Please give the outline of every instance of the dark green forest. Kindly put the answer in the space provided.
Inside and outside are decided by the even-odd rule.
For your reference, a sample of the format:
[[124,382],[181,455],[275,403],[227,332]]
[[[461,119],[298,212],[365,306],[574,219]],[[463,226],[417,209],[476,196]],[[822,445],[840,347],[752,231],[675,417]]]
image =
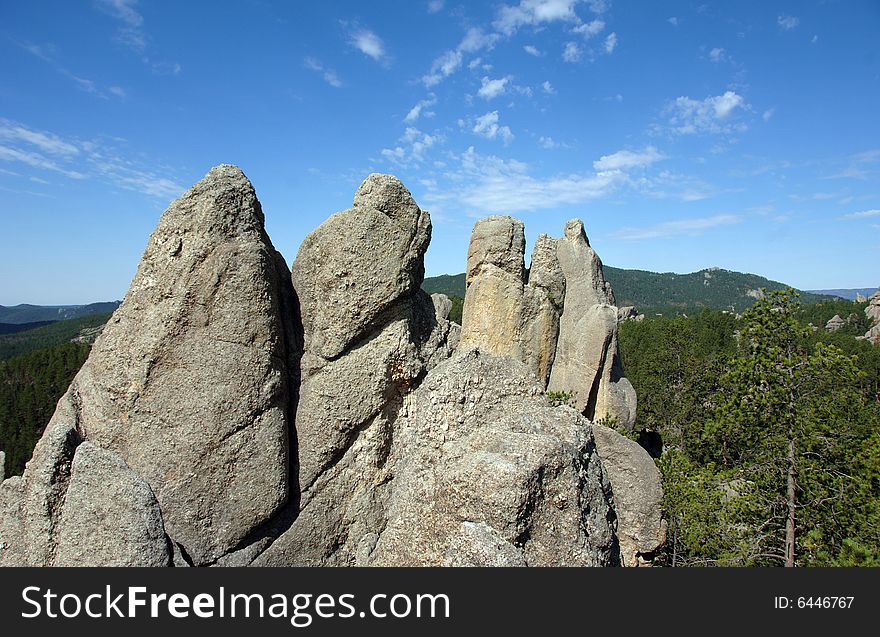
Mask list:
[[853,337],[863,328],[856,322],[837,332],[815,331],[808,324],[824,324],[832,315],[862,314],[863,304],[844,302],[801,307],[793,290],[772,293],[737,318],[731,314],[707,310],[693,316],[623,323],[620,336],[623,365],[638,394],[638,437],[654,454],[663,477],[668,535],[660,562],[668,566],[796,566],[880,565],[880,349]]
[[95,331],[106,323],[111,313],[100,313],[68,320],[58,321],[30,330],[4,334],[0,335],[0,361],[37,349],[50,347],[66,343],[79,336],[86,336],[85,340],[94,340]]
[[6,475],[20,474],[44,428],[54,411],[56,403],[66,390],[73,378],[88,356],[90,345],[78,343],[66,343],[28,352],[0,362],[0,450],[6,451]]

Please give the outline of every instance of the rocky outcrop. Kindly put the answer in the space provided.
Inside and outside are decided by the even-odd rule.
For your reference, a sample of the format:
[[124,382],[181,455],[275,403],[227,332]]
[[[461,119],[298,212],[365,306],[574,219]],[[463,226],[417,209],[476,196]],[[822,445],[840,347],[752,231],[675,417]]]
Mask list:
[[[386,464],[403,401],[430,368],[449,357],[458,338],[458,327],[436,313],[435,302],[443,306],[443,299],[433,299],[420,290],[423,277],[423,256],[430,239],[431,227],[429,213],[420,210],[405,187],[392,175],[370,175],[356,193],[352,208],[334,215],[304,240],[291,272],[303,317],[305,351],[303,356],[300,396],[296,419],[299,457],[300,510],[294,522],[256,559],[259,565],[353,565],[361,536],[381,528]],[[351,282],[348,278],[366,277],[365,282]]]
[[431,372],[407,402],[406,413],[396,431],[387,469],[393,478],[387,495],[386,522],[377,537],[363,537],[359,564],[386,566],[422,565],[433,566],[592,566],[613,564],[617,559],[608,484],[599,461],[589,423],[578,413],[567,407],[550,408],[542,386],[523,363],[469,348]]
[[59,514],[71,481],[72,454],[83,439],[116,455],[151,488],[160,506],[165,530],[196,564],[210,563],[238,545],[284,505],[289,495],[289,443],[293,392],[290,371],[296,368],[293,296],[288,269],[264,232],[264,216],[251,184],[237,167],[222,165],[213,170],[165,211],[146,249],[130,289],[95,344],[89,358],[60,402],[23,476],[23,537],[30,564],[50,564],[57,543]]
[[605,281],[601,262],[590,246],[580,220],[569,221],[563,239],[555,240],[543,235],[537,239],[527,282],[524,264],[524,226],[514,218],[494,216],[475,223],[469,249],[461,344],[462,348],[478,346],[484,351],[511,357],[524,362],[550,391],[573,394],[574,406],[591,419],[612,422],[625,429],[633,428],[636,412],[636,395],[621,369],[617,338],[617,326],[620,319],[610,285]]
[[589,244],[581,220],[571,220],[566,225],[564,237],[559,241],[557,255],[567,282],[565,308],[561,317],[556,356],[548,387],[551,391],[572,392],[575,406],[593,421],[612,422],[623,429],[633,429],[636,415],[636,394],[631,384],[623,375],[617,339],[617,310],[610,284],[605,281],[601,261]]
[[171,558],[170,542],[166,535],[159,504],[146,481],[128,467],[119,455],[86,442],[77,447],[56,533],[57,548],[53,564],[57,566],[169,566]]
[[859,337],[867,340],[874,345],[880,345],[880,289],[879,289],[867,299],[868,305],[865,309],[865,314],[869,322],[873,324],[863,337]]
[[[562,240],[538,237],[529,272],[525,272],[523,223],[504,216],[478,222],[469,256],[464,328],[449,321],[450,298],[420,291],[432,223],[400,181],[389,175],[370,175],[356,191],[352,208],[333,215],[305,239],[290,272],[265,234],[261,207],[247,178],[234,166],[219,166],[166,210],[152,236],[129,291],[58,406],[23,474],[0,482],[0,565],[244,566],[607,565],[636,563],[649,555],[658,536],[659,482],[629,441],[588,421],[611,413],[625,424],[635,411],[617,357],[617,307],[579,222],[570,223]],[[578,392],[579,407],[552,406],[544,391],[556,376]]]
[[825,330],[829,332],[835,332],[846,326],[846,321],[836,313],[832,318],[828,320],[825,326]]
[[2,451],[0,451],[0,483],[5,479],[5,453]]
[[656,464],[644,448],[634,441],[605,426],[594,424],[592,428],[598,453],[611,485],[612,495],[612,504],[617,516],[617,535],[619,542],[622,565],[627,566],[639,566],[651,563],[656,550],[664,543],[666,534],[666,523],[662,516],[662,504],[663,494],[661,476]]

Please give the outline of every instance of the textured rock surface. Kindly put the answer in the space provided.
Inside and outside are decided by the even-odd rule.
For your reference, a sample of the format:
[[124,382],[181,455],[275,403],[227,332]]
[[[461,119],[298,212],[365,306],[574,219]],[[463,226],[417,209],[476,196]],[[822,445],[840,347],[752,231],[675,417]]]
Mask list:
[[[289,369],[295,369],[295,340],[293,299],[288,270],[265,233],[263,213],[250,183],[237,167],[219,165],[166,210],[148,244],[131,287],[53,415],[46,435],[61,424],[73,429],[77,435],[115,453],[149,484],[160,503],[167,532],[199,564],[211,562],[232,548],[279,509],[288,498]],[[40,532],[43,543],[53,546],[51,523],[41,510],[59,506],[66,484],[60,483],[37,508],[28,496],[30,516],[43,515],[45,524],[28,523],[29,532]],[[49,480],[49,468],[28,467],[24,479],[28,492],[39,470],[38,484]]]
[[[449,357],[459,337],[458,327],[437,314],[437,301],[421,291],[424,253],[431,230],[429,214],[420,211],[402,184],[390,175],[371,175],[358,190],[354,208],[334,215],[304,241],[293,268],[293,283],[301,301],[306,346],[302,361],[302,380],[296,422],[299,445],[299,478],[301,501],[298,516],[254,562],[266,565],[344,565],[356,562],[359,538],[381,528],[386,463],[399,413],[406,397],[430,368]],[[370,273],[372,292],[346,309],[339,308],[340,299],[352,302],[346,276],[326,278],[324,293],[314,283],[324,272]],[[381,241],[363,228],[381,228]],[[329,327],[313,317],[337,321]],[[401,238],[398,248],[388,249],[394,238]],[[328,349],[327,342],[338,344]]]
[[150,567],[169,566],[171,559],[170,543],[166,535],[158,502],[148,484],[128,467],[118,455],[84,441],[77,449],[73,460],[72,471],[56,531],[57,545],[54,566],[127,566]]
[[548,387],[551,391],[572,392],[575,407],[593,421],[610,419],[623,428],[632,429],[636,414],[636,394],[630,383],[622,375],[617,339],[618,312],[610,285],[605,281],[601,261],[590,246],[580,220],[573,220],[566,223],[565,236],[557,242],[557,255],[566,280],[565,306],[561,318],[555,359],[551,373]]
[[614,510],[617,516],[617,533],[621,554],[621,561],[624,566],[638,566],[648,561],[665,540],[666,524],[661,515],[663,492],[660,472],[651,457],[639,444],[602,425],[594,424],[592,428],[599,456],[611,484]]
[[303,241],[293,268],[293,279],[301,305],[306,350],[325,359],[336,358],[353,343],[363,338],[380,316],[397,301],[413,295],[419,288],[424,277],[423,257],[431,237],[430,217],[418,207],[409,192],[398,179],[389,175],[371,174],[356,191],[352,208],[333,215]]
[[463,309],[461,344],[462,348],[478,346],[488,352],[511,356],[520,360],[523,356],[520,340],[522,321],[525,268],[524,263],[524,227],[521,221],[505,216],[492,216],[476,222],[469,245],[466,275],[467,286]]
[[826,323],[825,328],[826,331],[833,332],[837,331],[846,325],[846,320],[836,314]]
[[5,479],[5,453],[2,451],[0,451],[0,483]]
[[606,565],[615,562],[615,541],[607,499],[608,485],[598,460],[589,422],[569,407],[549,407],[541,385],[522,363],[470,349],[432,371],[407,402],[405,417],[396,429],[388,467],[394,478],[386,497],[387,522],[378,537],[363,537],[362,563],[381,566],[406,565],[533,565]]
[[554,358],[559,325],[559,316],[565,297],[565,280],[556,257],[556,241],[542,234],[535,246],[527,283],[525,279],[524,252],[524,227],[521,221],[505,216],[492,216],[477,222],[473,230],[468,252],[467,287],[463,311],[461,348],[479,347],[485,352],[512,357],[525,363],[546,386]]

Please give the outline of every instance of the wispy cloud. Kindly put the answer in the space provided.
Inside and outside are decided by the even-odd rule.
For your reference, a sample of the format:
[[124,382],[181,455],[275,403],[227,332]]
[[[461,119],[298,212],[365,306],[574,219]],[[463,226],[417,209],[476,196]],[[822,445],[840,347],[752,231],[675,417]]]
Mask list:
[[140,4],[139,0],[95,0],[94,4],[102,12],[116,19],[120,23],[114,38],[116,43],[140,56],[143,63],[158,75],[178,75],[183,68],[178,62],[158,61],[147,54],[150,44],[150,38],[144,27],[145,19],[138,9]]
[[702,100],[697,100],[684,96],[680,97],[668,104],[664,112],[669,116],[668,124],[664,129],[678,135],[741,132],[747,128],[744,123],[732,121],[736,112],[746,110],[748,106],[743,97],[734,91],[727,91],[721,95],[708,97]]
[[786,31],[789,31],[794,29],[798,26],[800,21],[799,18],[792,16],[783,14],[777,17],[777,23],[780,28]]
[[350,44],[364,54],[378,62],[387,63],[389,59],[384,43],[374,32],[366,29],[356,29],[350,36]]
[[456,48],[446,51],[435,59],[432,63],[430,71],[422,77],[423,84],[429,88],[439,84],[442,80],[456,72],[462,65],[465,54],[473,54],[485,49],[492,49],[501,36],[495,33],[488,33],[480,28],[473,27],[468,29],[463,38]]
[[583,23],[572,29],[573,31],[582,35],[586,38],[590,38],[597,35],[603,31],[606,25],[606,23],[601,19],[597,18],[592,21]]
[[524,26],[530,25],[535,26],[556,21],[573,22],[580,22],[574,10],[574,6],[578,0],[521,0],[518,5],[503,5],[499,8],[496,19],[493,23],[494,27],[506,35],[511,35]]
[[532,45],[525,45],[523,48],[525,52],[532,56],[537,57],[541,57],[543,54],[538,48]]
[[72,156],[80,153],[80,149],[56,135],[48,132],[33,130],[20,124],[0,117],[0,140],[15,142],[23,141],[38,148],[42,151],[53,155]]
[[334,70],[327,68],[317,59],[313,57],[306,57],[304,61],[304,67],[320,74],[325,82],[331,86],[339,88],[344,85]]
[[[110,141],[85,141],[63,137],[55,133],[35,129],[24,124],[6,119],[0,119],[0,138],[4,143],[0,145],[0,162],[10,162],[42,171],[48,171],[78,180],[95,179],[119,187],[164,199],[177,196],[184,190],[173,179],[162,174],[161,170],[144,165],[142,160],[137,160]],[[46,180],[39,175],[18,173],[4,170],[5,174],[17,175],[21,178],[36,183],[47,184]]]
[[541,84],[543,92],[549,95],[554,95],[558,92],[556,90],[549,81],[546,81]]
[[669,221],[646,227],[624,227],[613,234],[615,238],[628,241],[635,241],[684,235],[697,236],[708,230],[722,226],[737,224],[743,221],[742,216],[730,214],[720,214],[709,217],[684,219]]
[[716,47],[710,50],[709,54],[709,58],[711,62],[718,63],[723,62],[726,58],[726,53],[724,49]]
[[477,94],[481,98],[488,101],[493,99],[505,93],[506,88],[510,80],[510,76],[501,78],[491,79],[488,77],[483,77],[481,81],[482,85]]
[[607,54],[611,54],[615,49],[618,42],[617,33],[613,32],[605,38],[604,45],[604,49]]
[[423,132],[414,127],[408,127],[394,148],[385,148],[381,152],[382,157],[396,166],[411,167],[425,160],[427,151],[442,141],[442,137],[438,134],[431,135]]
[[641,151],[621,150],[609,155],[602,156],[597,160],[593,162],[594,169],[598,171],[623,170],[646,167],[666,157],[653,146],[648,146]]
[[840,219],[847,220],[855,220],[880,217],[880,209],[872,209],[870,210],[860,211],[847,214],[840,217]]
[[80,76],[72,72],[56,60],[57,52],[56,47],[50,44],[44,45],[37,45],[29,43],[15,42],[24,50],[50,65],[58,73],[72,81],[78,89],[104,99],[108,99],[108,93],[120,98],[125,98],[124,89],[116,85],[104,90],[94,81]]
[[420,101],[410,109],[404,119],[405,123],[415,123],[421,116],[430,117],[434,115],[433,112],[424,110],[436,104],[436,97],[432,94],[428,98]]
[[438,12],[442,10],[445,4],[445,0],[429,0],[427,8],[429,13],[433,14]]
[[562,55],[563,61],[570,63],[576,63],[580,61],[582,57],[583,51],[575,42],[567,42],[564,46]]
[[477,118],[473,127],[472,132],[487,139],[493,140],[499,137],[505,144],[509,143],[515,138],[509,127],[505,125],[500,125],[498,111],[491,111]]

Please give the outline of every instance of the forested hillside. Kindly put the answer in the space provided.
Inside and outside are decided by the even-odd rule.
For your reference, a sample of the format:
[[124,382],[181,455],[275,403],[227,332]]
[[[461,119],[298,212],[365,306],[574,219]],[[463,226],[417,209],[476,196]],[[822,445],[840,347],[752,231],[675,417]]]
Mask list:
[[[752,305],[760,296],[760,289],[773,290],[787,289],[786,285],[757,275],[740,273],[716,268],[711,268],[688,274],[663,273],[615,268],[605,265],[604,270],[605,279],[611,283],[618,306],[634,306],[644,313],[670,315],[684,313],[691,314],[705,308],[741,312]],[[465,297],[465,273],[454,275],[444,275],[426,278],[422,287],[428,294],[437,292],[452,296]],[[822,301],[834,301],[834,296],[801,293],[801,302],[806,305]]]
[[10,323],[15,324],[45,321],[61,321],[98,314],[112,313],[119,305],[119,301],[95,303],[84,305],[56,306],[42,306],[23,304],[12,306],[0,306],[0,323]]
[[67,343],[29,352],[0,362],[0,449],[6,452],[6,475],[20,474],[46,424],[54,411],[55,405],[87,357],[90,349],[89,344]]
[[742,318],[708,310],[688,318],[662,319],[623,323],[620,338],[624,367],[639,396],[638,428],[642,442],[654,450],[663,475],[668,534],[663,560],[668,566],[755,565],[880,565],[880,349],[845,332],[814,331],[806,325],[841,309],[835,305],[798,307],[791,296],[776,292],[747,311]]
[[37,349],[49,347],[69,342],[76,338],[81,337],[86,341],[91,341],[99,328],[105,324],[110,317],[111,313],[102,313],[69,320],[55,322],[29,330],[0,335],[0,361]]

